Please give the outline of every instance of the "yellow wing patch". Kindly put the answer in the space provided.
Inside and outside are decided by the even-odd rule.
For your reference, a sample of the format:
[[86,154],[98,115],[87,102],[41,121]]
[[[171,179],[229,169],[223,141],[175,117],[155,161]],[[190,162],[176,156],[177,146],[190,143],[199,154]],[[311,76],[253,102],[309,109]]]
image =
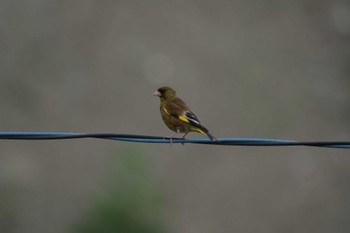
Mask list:
[[[182,121],[188,123],[190,123],[188,119],[184,116],[180,115],[182,116],[177,117]],[[163,107],[163,110],[169,115],[170,115],[169,111],[165,108],[167,107]]]
[[185,117],[181,115],[180,117],[179,115],[179,119],[182,121],[183,121],[187,123],[189,123],[189,120]]

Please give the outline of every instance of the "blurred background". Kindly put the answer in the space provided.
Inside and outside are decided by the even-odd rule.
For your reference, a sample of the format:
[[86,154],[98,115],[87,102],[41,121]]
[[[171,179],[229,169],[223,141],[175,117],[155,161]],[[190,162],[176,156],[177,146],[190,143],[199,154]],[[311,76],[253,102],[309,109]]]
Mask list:
[[[164,85],[172,86],[216,137],[257,137],[302,140],[350,140],[350,3],[344,0],[248,1],[239,0],[195,1],[151,1],[37,0],[33,1],[1,0],[0,6],[0,81],[1,131],[51,131],[123,133],[168,136],[173,133],[163,125],[159,111],[159,100],[151,95],[157,88]],[[8,233],[66,232],[85,233],[101,232],[192,233],[233,232],[350,232],[350,150],[297,147],[223,147],[218,146],[141,144],[92,139],[57,141],[0,141],[0,231]],[[190,134],[189,138],[202,137],[198,134]]]

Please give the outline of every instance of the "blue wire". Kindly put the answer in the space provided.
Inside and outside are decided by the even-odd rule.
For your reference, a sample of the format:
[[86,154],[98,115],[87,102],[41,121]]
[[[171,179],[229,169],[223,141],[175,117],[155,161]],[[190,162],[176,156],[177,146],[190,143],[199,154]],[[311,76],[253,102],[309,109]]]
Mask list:
[[95,134],[80,133],[72,132],[0,132],[0,139],[17,140],[45,140],[64,139],[87,138],[93,138],[114,140],[130,142],[149,143],[169,143],[176,144],[180,143],[183,144],[188,143],[199,144],[203,144],[235,146],[309,146],[320,147],[335,148],[350,149],[350,142],[329,141],[323,142],[318,141],[302,142],[290,140],[259,138],[218,138],[217,141],[212,141],[207,138],[190,139],[174,138],[170,139],[165,137],[142,135],[120,134],[105,133]]

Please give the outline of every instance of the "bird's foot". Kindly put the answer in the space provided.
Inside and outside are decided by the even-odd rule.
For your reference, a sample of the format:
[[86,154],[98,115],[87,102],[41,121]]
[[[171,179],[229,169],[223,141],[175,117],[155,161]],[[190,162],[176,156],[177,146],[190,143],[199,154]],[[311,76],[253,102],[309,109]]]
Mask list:
[[173,144],[173,136],[164,137],[166,136],[162,137],[165,139],[169,139],[170,143],[170,146],[174,145]]
[[[182,139],[185,140],[186,140],[186,135],[190,132],[186,132],[183,136]],[[183,145],[186,143],[182,142],[182,146]]]
[[[184,136],[180,139],[186,140],[186,137]],[[185,142],[180,143],[183,145],[185,145]]]

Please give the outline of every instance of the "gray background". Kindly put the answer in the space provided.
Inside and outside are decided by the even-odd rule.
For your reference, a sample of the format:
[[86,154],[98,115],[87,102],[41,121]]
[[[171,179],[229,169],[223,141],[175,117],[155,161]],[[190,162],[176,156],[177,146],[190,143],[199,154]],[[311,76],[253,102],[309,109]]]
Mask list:
[[[159,86],[170,85],[187,102],[202,122],[217,137],[258,137],[303,140],[349,140],[350,88],[349,70],[350,50],[350,4],[346,1],[325,0],[265,1],[242,0],[232,1],[147,1],[37,0],[33,1],[1,0],[0,6],[0,81],[1,131],[49,131],[106,132],[169,136],[173,134],[162,123],[159,112],[159,100],[151,95]],[[60,141],[0,141],[0,232],[90,232],[92,222],[101,222],[95,207],[96,200],[112,199],[116,203],[124,203],[132,226],[141,217],[148,223],[154,221],[155,229],[147,232],[212,233],[217,232],[350,232],[350,151],[301,147],[281,147],[277,148],[183,145],[137,144],[89,139]],[[124,202],[120,196],[135,198]],[[189,134],[190,138],[203,137],[198,134]],[[132,232],[128,227],[118,232]],[[134,200],[146,200],[141,204]]]

